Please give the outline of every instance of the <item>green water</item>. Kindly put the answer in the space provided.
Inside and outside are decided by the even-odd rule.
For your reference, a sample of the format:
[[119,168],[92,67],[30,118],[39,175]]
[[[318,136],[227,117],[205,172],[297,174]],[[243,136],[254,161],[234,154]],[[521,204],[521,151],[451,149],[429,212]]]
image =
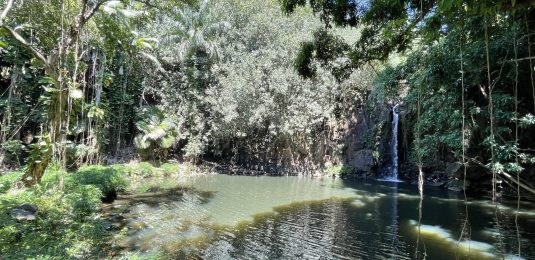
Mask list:
[[[121,196],[112,206],[112,210],[121,213],[126,218],[123,222],[129,231],[123,236],[116,237],[127,251],[136,251],[148,255],[162,251],[167,258],[246,259],[380,259],[388,258],[413,259],[420,229],[419,249],[426,252],[428,259],[502,259],[514,259],[512,255],[517,254],[518,242],[514,219],[516,206],[504,204],[494,205],[488,201],[470,200],[466,202],[457,194],[431,188],[426,189],[426,196],[423,202],[422,219],[418,226],[418,197],[414,186],[403,183],[349,181],[327,178],[315,179],[304,177],[254,177],[219,175],[211,175],[192,178],[162,180],[143,183],[146,192]],[[522,258],[535,260],[535,249],[531,246],[535,241],[535,212],[533,205],[524,202],[518,215]],[[462,229],[470,239],[459,239]]]

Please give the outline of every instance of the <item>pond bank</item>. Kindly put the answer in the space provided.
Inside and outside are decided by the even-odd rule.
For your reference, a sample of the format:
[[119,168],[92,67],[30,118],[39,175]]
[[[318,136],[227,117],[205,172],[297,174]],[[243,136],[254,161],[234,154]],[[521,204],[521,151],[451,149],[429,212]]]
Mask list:
[[[172,257],[193,256],[210,258],[222,254],[233,258],[241,255],[240,250],[247,250],[245,254],[254,257],[256,253],[247,251],[255,243],[264,239],[279,239],[286,241],[287,237],[305,237],[307,241],[336,255],[351,257],[369,257],[389,254],[374,246],[374,238],[367,235],[365,240],[356,240],[360,245],[319,243],[321,238],[279,230],[269,238],[254,230],[270,233],[272,223],[312,228],[341,236],[349,227],[358,233],[363,221],[385,221],[400,214],[397,228],[411,238],[413,233],[412,220],[417,219],[412,212],[418,197],[411,183],[384,183],[367,180],[336,178],[326,174],[323,178],[304,176],[237,176],[218,174],[215,165],[194,166],[189,164],[169,163],[157,165],[141,162],[133,162],[127,164],[104,166],[83,166],[77,172],[67,173],[51,167],[41,184],[30,189],[0,190],[0,250],[2,258],[41,257],[72,258],[138,256],[159,255],[162,251]],[[463,204],[458,194],[430,188],[426,192],[424,204],[428,216],[433,216],[432,209],[443,204],[456,209],[447,221],[434,222],[431,217],[422,224],[441,227],[452,237],[459,235],[450,221],[460,214],[466,203],[476,215],[486,220],[493,208],[485,207],[488,203],[472,199]],[[531,226],[535,219],[531,211],[533,205],[525,201],[519,214],[522,226]],[[255,256],[290,257],[293,249],[283,247],[279,253],[267,248]],[[507,216],[503,223],[508,223],[514,213],[514,205],[499,204],[500,215]],[[476,241],[493,245],[482,247],[486,253],[497,254],[492,239],[475,236]],[[35,209],[31,218],[13,218],[13,210]],[[1,176],[0,183],[16,181],[19,172]],[[438,243],[452,251],[451,239],[438,237]],[[490,218],[487,226],[478,228],[488,233],[494,230]],[[299,216],[310,216],[314,221],[296,222]],[[530,229],[521,231],[528,241],[533,238]],[[327,219],[340,219],[332,229]],[[308,247],[304,247],[312,255],[323,254]],[[232,251],[225,250],[221,243],[231,245]],[[370,247],[363,251],[357,250],[358,245]],[[332,247],[347,247],[338,253]],[[380,211],[386,214],[376,220]],[[376,230],[367,234],[390,231]],[[325,212],[326,207],[334,210]],[[389,215],[394,210],[399,213]],[[347,239],[355,239],[351,234]]]

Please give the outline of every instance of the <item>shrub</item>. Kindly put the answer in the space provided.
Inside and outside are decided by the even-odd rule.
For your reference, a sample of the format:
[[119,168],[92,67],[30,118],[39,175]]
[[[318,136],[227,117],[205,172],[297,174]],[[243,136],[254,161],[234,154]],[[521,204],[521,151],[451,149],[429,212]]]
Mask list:
[[91,215],[98,211],[101,205],[101,198],[103,195],[102,191],[94,185],[82,185],[77,187],[71,191],[65,196],[68,203],[70,205],[72,214],[78,219],[82,220],[86,217]]
[[176,164],[168,163],[161,164],[159,168],[164,172],[162,173],[166,176],[167,176],[178,173],[179,171],[179,166]]
[[20,140],[10,140],[6,141],[0,145],[0,153],[3,153],[5,157],[3,163],[8,166],[17,167],[21,166],[20,165],[21,160],[21,155],[22,151],[26,149],[25,147]]
[[102,194],[106,197],[113,196],[118,192],[126,190],[127,185],[127,181],[125,177],[123,172],[118,170],[118,168],[101,166],[87,166],[79,168],[79,171],[73,174],[69,175],[69,177],[66,181],[66,185],[70,187],[76,187],[76,185],[93,185],[101,190]]
[[129,164],[125,165],[123,170],[126,175],[131,176],[136,176],[144,178],[155,177],[159,175],[159,169],[153,166],[151,163],[147,162],[139,162],[141,163]]
[[343,177],[349,175],[353,172],[353,168],[351,166],[341,165],[333,165],[335,166],[330,166],[325,169],[325,172],[329,174],[334,175],[341,177]]

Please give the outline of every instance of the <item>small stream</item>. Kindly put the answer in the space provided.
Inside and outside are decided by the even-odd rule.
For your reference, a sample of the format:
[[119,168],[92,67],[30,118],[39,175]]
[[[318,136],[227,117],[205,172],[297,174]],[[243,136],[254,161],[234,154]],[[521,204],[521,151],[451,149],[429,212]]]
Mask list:
[[[368,181],[351,181],[327,178],[207,175],[197,177],[161,180],[142,184],[151,187],[144,192],[122,195],[106,210],[121,215],[121,224],[128,228],[126,235],[117,238],[125,251],[135,251],[145,254],[160,252],[171,258],[240,259],[381,259],[386,258],[413,259],[418,233],[418,196],[415,187],[405,183]],[[458,193],[450,193],[439,189],[427,188],[423,206],[423,216],[420,228],[420,249],[425,248],[428,259],[502,259],[512,259],[518,248],[518,243],[514,219],[516,204],[506,204],[494,205],[489,201],[471,199],[465,202]],[[523,203],[519,212],[518,222],[520,229],[522,259],[535,259],[535,206],[530,203]],[[459,239],[467,216],[469,224],[463,228],[471,240]]]

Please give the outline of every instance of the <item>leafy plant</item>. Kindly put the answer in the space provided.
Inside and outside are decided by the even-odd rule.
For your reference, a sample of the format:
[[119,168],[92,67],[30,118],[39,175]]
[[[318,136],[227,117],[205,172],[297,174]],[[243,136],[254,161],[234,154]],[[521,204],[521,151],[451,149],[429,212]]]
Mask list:
[[353,173],[353,169],[351,166],[343,165],[334,165],[326,168],[324,171],[329,174],[341,177],[345,177]]
[[[107,197],[114,196],[119,192],[125,190],[127,186],[127,182],[123,172],[116,169],[118,168],[99,166],[86,166],[80,168],[76,173],[70,174],[66,181],[66,186],[74,188],[80,185],[93,185],[99,189],[102,193],[102,195]],[[96,192],[93,190],[89,190],[85,189],[81,191],[93,194]]]
[[82,220],[86,217],[90,216],[94,214],[100,209],[101,203],[101,199],[103,195],[102,191],[94,185],[78,185],[64,197],[70,205],[72,209],[72,214],[78,219]]
[[1,153],[4,157],[4,161],[1,163],[14,167],[19,167],[21,162],[22,154],[20,153],[26,149],[25,147],[20,140],[9,140],[7,141],[6,141],[0,145],[0,155]]
[[162,159],[166,157],[169,149],[173,147],[177,142],[183,138],[176,119],[172,116],[163,112],[163,111],[156,107],[150,107],[143,110],[141,114],[141,120],[136,123],[136,127],[140,133],[135,137],[134,142],[136,146],[141,152],[143,155],[147,156],[150,154],[154,154],[157,158]]

